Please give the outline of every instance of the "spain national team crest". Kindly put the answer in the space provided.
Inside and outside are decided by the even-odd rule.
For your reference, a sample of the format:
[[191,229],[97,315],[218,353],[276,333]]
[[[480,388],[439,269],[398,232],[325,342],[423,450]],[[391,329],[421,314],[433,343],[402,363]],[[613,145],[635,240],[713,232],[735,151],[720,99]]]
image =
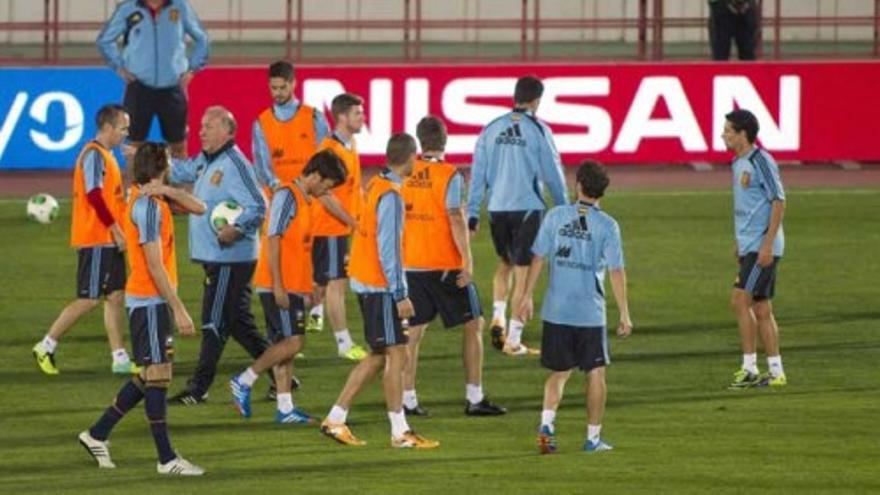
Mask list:
[[211,184],[215,186],[219,186],[222,180],[223,176],[223,172],[218,170],[211,176],[210,180]]
[[751,178],[750,173],[746,172],[743,172],[740,177],[740,183],[743,188],[748,188],[750,184],[750,180]]
[[169,13],[169,18],[171,22],[177,22],[179,21],[180,13],[179,9],[176,8],[172,8]]

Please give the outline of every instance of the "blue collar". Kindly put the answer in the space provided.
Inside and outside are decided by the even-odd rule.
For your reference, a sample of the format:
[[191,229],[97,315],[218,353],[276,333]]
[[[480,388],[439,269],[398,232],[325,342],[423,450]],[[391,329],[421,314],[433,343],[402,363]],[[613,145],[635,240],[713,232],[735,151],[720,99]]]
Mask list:
[[380,176],[397,184],[402,184],[402,178],[392,170],[386,166],[380,173]]
[[228,150],[235,146],[235,143],[233,139],[229,139],[226,143],[213,153],[209,153],[203,150],[204,155],[208,164],[213,163],[217,158]]

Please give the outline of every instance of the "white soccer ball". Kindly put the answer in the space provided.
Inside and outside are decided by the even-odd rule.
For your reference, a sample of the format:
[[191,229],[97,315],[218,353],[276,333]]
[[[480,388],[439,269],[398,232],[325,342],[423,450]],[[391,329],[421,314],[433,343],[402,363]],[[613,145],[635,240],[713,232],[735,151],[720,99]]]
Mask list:
[[218,232],[227,225],[233,225],[244,209],[234,201],[230,200],[221,202],[212,210],[210,218],[211,225],[214,231]]
[[57,218],[59,211],[59,205],[57,201],[53,196],[44,193],[40,193],[29,198],[26,210],[28,218],[42,224],[48,224],[52,222]]

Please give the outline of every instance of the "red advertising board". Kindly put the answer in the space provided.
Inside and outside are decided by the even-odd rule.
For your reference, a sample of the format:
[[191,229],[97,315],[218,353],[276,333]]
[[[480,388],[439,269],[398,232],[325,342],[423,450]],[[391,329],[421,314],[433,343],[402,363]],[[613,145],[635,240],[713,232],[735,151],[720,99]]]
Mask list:
[[[357,141],[365,163],[381,163],[385,143],[392,132],[413,132],[418,119],[429,113],[443,117],[449,128],[448,156],[455,162],[468,163],[481,126],[510,108],[516,77],[532,73],[545,81],[545,93],[537,115],[553,128],[555,142],[566,164],[588,157],[608,163],[644,163],[727,162],[730,158],[720,139],[724,114],[736,107],[752,110],[760,120],[759,142],[781,160],[821,161],[838,160],[880,160],[877,132],[880,101],[875,86],[880,77],[880,62],[771,62],[763,63],[698,63],[614,64],[309,66],[297,67],[297,96],[308,104],[327,110],[333,97],[344,90],[364,96],[368,125]],[[222,104],[234,113],[239,121],[238,143],[250,154],[250,130],[256,115],[270,104],[266,68],[260,67],[209,68],[197,77],[190,88],[190,147],[197,151],[200,113],[209,105]]]

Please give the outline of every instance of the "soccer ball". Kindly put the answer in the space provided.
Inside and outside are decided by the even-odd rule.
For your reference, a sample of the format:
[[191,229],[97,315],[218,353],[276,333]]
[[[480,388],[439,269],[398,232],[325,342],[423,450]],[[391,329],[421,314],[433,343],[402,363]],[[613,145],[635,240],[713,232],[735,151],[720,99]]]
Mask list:
[[26,210],[28,218],[42,224],[48,224],[52,222],[57,218],[59,211],[59,205],[56,199],[52,196],[48,194],[40,193],[29,198]]
[[236,219],[240,216],[244,209],[234,201],[230,200],[219,203],[211,212],[210,220],[212,228],[215,232],[219,232],[224,226],[234,224]]

